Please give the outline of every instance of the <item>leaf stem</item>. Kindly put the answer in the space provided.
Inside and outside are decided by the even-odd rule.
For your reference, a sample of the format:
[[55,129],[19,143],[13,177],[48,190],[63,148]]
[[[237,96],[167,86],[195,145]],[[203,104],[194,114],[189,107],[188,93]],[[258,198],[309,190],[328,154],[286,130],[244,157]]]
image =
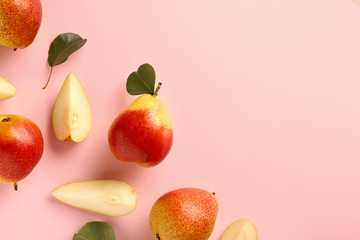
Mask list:
[[46,85],[41,89],[45,89],[47,86],[51,77],[53,68],[52,66],[50,72]]
[[159,82],[155,91],[153,95],[154,96],[156,97],[157,96],[159,91],[162,84],[163,83]]

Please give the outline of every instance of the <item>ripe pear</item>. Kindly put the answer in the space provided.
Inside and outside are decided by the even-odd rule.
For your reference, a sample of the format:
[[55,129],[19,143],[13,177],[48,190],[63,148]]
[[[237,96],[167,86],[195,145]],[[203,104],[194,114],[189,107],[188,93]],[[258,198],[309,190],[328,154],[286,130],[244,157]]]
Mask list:
[[44,143],[42,134],[38,126],[28,118],[17,115],[0,115],[0,183],[13,183],[16,191],[17,189],[17,182],[27,177],[41,159],[44,147]]
[[13,49],[19,48],[21,49],[26,47],[32,43],[36,36],[40,27],[42,19],[42,8],[40,0],[0,0],[0,44],[5,46],[15,48]]
[[0,77],[0,101],[3,100],[10,98],[16,95],[16,90],[15,86],[11,84],[11,83],[4,79],[5,78]]
[[242,218],[237,220],[233,222],[226,228],[221,237],[220,240],[256,240],[258,239],[258,235],[257,230],[255,226],[250,220]]
[[69,141],[80,142],[84,140],[88,135],[91,129],[92,123],[92,114],[89,102],[84,90],[78,78],[72,73],[70,73],[65,80],[61,88],[55,101],[53,109],[52,118],[53,127],[56,137],[61,141]]
[[68,183],[60,186],[51,193],[55,198],[64,203],[74,207],[93,212],[109,216],[122,216],[130,213],[135,209],[137,200],[137,194],[134,188],[130,185],[122,181],[114,180],[93,180],[91,181],[84,181]]
[[162,101],[157,98],[158,87],[154,95],[144,94],[139,97],[134,101],[120,114],[116,117],[109,129],[108,136],[108,141],[110,149],[114,156],[118,159],[125,162],[133,162],[144,167],[152,167],[157,165],[162,162],[169,152],[172,146],[173,140],[173,131],[167,111]]
[[154,204],[151,210],[149,219],[150,227],[157,240],[207,240],[210,236],[214,227],[218,210],[218,203],[214,194],[198,188],[182,188],[167,193],[160,197]]

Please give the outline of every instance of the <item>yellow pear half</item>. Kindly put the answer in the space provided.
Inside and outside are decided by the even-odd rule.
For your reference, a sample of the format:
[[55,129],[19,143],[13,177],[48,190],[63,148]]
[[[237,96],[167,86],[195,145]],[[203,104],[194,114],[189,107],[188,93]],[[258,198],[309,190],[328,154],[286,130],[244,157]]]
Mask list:
[[80,142],[85,139],[88,135],[90,131],[92,124],[92,115],[91,108],[84,90],[78,78],[71,72],[66,78],[63,84],[55,101],[52,115],[52,119],[53,127],[56,137],[61,141],[69,141]]
[[8,81],[1,77],[0,78],[0,100],[4,100],[12,97],[15,96],[16,92],[16,89],[14,85],[13,85]]
[[220,240],[258,240],[258,235],[257,230],[253,223],[249,220],[244,218],[237,220],[233,222],[226,228],[221,237]]
[[84,181],[68,183],[60,186],[51,192],[52,196],[64,203],[74,207],[108,216],[121,216],[126,215],[135,210],[137,201],[137,194],[134,188],[126,182],[115,180],[93,180],[91,181]]

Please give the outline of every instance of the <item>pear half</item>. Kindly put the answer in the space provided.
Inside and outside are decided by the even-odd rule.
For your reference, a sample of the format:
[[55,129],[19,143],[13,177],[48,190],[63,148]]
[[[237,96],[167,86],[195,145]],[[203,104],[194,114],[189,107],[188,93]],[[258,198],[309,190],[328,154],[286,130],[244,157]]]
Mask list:
[[249,220],[244,218],[237,220],[233,222],[226,228],[221,237],[220,240],[258,240],[258,235],[257,230],[253,223]]
[[69,141],[80,142],[84,140],[88,135],[90,131],[92,124],[92,115],[91,108],[84,90],[78,78],[71,72],[66,78],[59,92],[57,97],[53,108],[52,119],[53,127],[56,137],[61,141]]
[[13,85],[8,81],[1,77],[0,78],[0,100],[4,100],[12,97],[15,96],[16,92],[16,89],[14,85]]
[[51,193],[55,198],[64,203],[74,207],[93,212],[109,216],[122,216],[130,213],[136,208],[137,194],[134,188],[130,185],[122,181],[114,180],[95,180],[91,181],[84,181],[68,183],[60,186]]

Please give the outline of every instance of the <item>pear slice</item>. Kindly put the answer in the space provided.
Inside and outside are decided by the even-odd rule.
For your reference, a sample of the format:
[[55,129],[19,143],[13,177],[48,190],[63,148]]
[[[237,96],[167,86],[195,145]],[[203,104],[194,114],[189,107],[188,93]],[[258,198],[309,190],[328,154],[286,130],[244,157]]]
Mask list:
[[90,105],[84,90],[78,78],[72,73],[71,73],[66,77],[57,97],[53,108],[52,119],[53,127],[56,137],[61,141],[69,141],[80,142],[85,139],[88,135],[90,131],[92,124],[92,115]]
[[93,212],[109,216],[122,216],[130,213],[136,208],[137,194],[134,188],[130,185],[122,181],[114,180],[95,180],[91,181],[84,181],[68,183],[60,186],[51,193],[55,198],[64,203],[74,207]]
[[244,219],[239,219],[230,224],[225,230],[222,235],[220,239],[221,240],[256,240],[258,239],[258,235],[257,230],[253,223],[247,219],[242,218]]
[[16,92],[16,89],[14,85],[13,85],[8,81],[1,77],[0,78],[0,100],[4,100],[12,97],[15,96]]

